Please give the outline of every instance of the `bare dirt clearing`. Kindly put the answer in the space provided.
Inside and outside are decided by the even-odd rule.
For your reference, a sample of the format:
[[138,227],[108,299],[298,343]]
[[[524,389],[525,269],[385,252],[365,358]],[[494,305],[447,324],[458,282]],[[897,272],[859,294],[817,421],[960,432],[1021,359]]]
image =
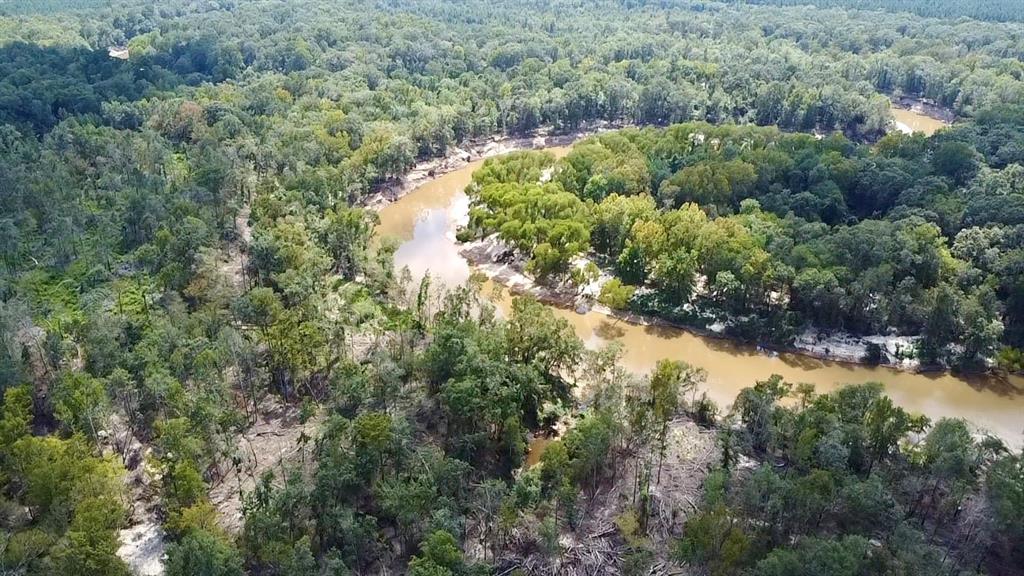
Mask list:
[[[265,472],[273,470],[279,478],[286,465],[304,461],[303,457],[309,455],[305,452],[319,432],[321,419],[318,415],[302,423],[300,416],[300,408],[293,406],[265,402],[255,423],[236,438],[235,451],[232,457],[232,464],[219,481],[210,491],[210,499],[219,512],[221,527],[232,533],[237,533],[243,525],[242,506],[242,494],[251,492]],[[303,440],[310,440],[308,446]]]

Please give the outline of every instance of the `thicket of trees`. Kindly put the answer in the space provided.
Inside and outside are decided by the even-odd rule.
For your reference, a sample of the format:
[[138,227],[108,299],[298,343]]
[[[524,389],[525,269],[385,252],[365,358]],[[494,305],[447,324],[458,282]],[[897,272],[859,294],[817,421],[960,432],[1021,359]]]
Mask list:
[[[344,129],[350,145],[359,146],[356,124],[397,121],[423,154],[463,137],[501,130],[523,132],[543,124],[569,129],[594,118],[664,124],[695,119],[776,123],[787,129],[840,129],[852,135],[880,135],[887,121],[886,102],[877,91],[928,97],[963,114],[1022,99],[1019,32],[1011,25],[962,21],[921,20],[907,15],[832,12],[825,20],[799,10],[693,2],[674,2],[656,5],[604,2],[581,17],[573,2],[537,3],[525,13],[508,3],[465,2],[455,6],[427,1],[375,7],[369,3],[265,2],[134,4],[70,13],[11,16],[2,22],[5,72],[0,92],[7,121],[48,129],[65,113],[98,112],[98,101],[132,102],[184,82],[191,86],[233,78],[246,98],[235,101],[253,115],[277,117],[270,96],[308,101],[303,113],[289,115],[286,130],[292,134],[322,126],[325,100],[350,119]],[[132,49],[130,62],[112,61],[102,55],[108,46],[121,44]]]
[[[674,552],[676,557],[711,574],[751,573],[756,575],[983,573],[988,569],[1013,571],[1015,551],[1009,549],[1018,521],[997,510],[1020,495],[1006,480],[1019,472],[1020,458],[1006,454],[1000,442],[990,438],[976,440],[963,420],[944,419],[931,424],[894,406],[875,383],[848,387],[829,394],[815,395],[811,387],[790,385],[776,375],[741,392],[734,407],[736,426],[721,430],[722,467],[706,478],[703,511],[688,521]],[[765,454],[774,463],[737,471],[737,450]]]
[[739,0],[751,3],[758,4],[789,6],[811,5],[826,8],[846,8],[864,10],[883,10],[897,12],[910,12],[923,16],[935,18],[949,18],[966,17],[984,20],[1003,21],[1024,21],[1024,13],[1019,4],[1012,0],[961,1],[955,0]]
[[[514,170],[477,183],[496,208],[473,216],[480,227],[497,227],[534,259],[534,272],[556,278],[567,271],[567,256],[591,247],[611,257],[625,280],[606,300],[624,304],[643,280],[669,302],[682,303],[711,271],[717,300],[741,310],[778,309],[771,287],[790,287],[787,314],[861,329],[889,323],[923,331],[965,359],[986,353],[1003,318],[1005,342],[1018,342],[1020,186],[1022,81],[1020,32],[1010,25],[838,11],[825,23],[799,9],[697,2],[628,3],[433,1],[67,2],[40,0],[0,8],[0,571],[30,575],[124,574],[116,534],[138,506],[149,506],[168,534],[168,575],[306,575],[365,573],[385,567],[421,575],[484,574],[523,553],[506,540],[514,527],[528,525],[553,557],[560,532],[578,527],[590,498],[625,464],[633,467],[637,489],[629,530],[637,567],[653,555],[639,537],[649,513],[647,493],[668,450],[668,426],[684,409],[708,425],[716,411],[691,395],[701,376],[685,365],[666,361],[647,380],[617,372],[613,353],[590,357],[568,328],[534,302],[520,300],[509,320],[494,319],[472,289],[459,289],[437,304],[426,285],[413,295],[392,265],[393,244],[372,240],[375,217],[357,201],[425,159],[473,138],[545,128],[567,132],[593,120],[650,124],[703,121],[659,132],[634,130],[592,141],[566,160],[553,182],[534,186],[551,159],[523,154]],[[887,487],[901,492],[905,478],[928,488],[898,496],[920,526],[901,544],[883,543],[888,555],[949,553],[941,566],[967,569],[982,549],[997,563],[1021,547],[1021,458],[988,448],[965,475],[942,476],[917,449],[863,452],[872,426],[904,433],[899,412],[864,420],[816,402],[813,414],[843,419],[843,437],[798,435],[833,449],[831,483],[846,488],[905,467]],[[324,422],[316,438],[302,437],[295,467],[277,471],[246,494],[241,535],[223,531],[208,490],[237,464],[236,438],[270,403]],[[725,517],[751,545],[741,565],[765,571],[822,548],[855,554],[874,533],[834,529],[831,511],[813,530],[788,519],[784,533],[763,533],[757,510],[736,505],[739,477],[724,492]],[[723,467],[729,471],[737,450],[786,461],[780,482],[795,482],[810,464],[789,447],[802,412],[773,405],[758,413],[756,391],[741,398],[746,449],[723,443]],[[886,92],[933,99],[971,120],[931,140],[883,136],[889,120]],[[906,305],[856,308],[858,294],[837,293],[838,305],[816,309],[810,297],[863,278]],[[566,420],[575,423],[536,468],[520,473],[527,435]],[[964,518],[945,507],[967,501],[984,504],[985,547],[955,531]],[[844,135],[821,139],[733,125],[746,122]],[[594,383],[585,416],[577,415],[576,380]],[[129,46],[128,61],[107,58],[107,46]],[[696,131],[719,134],[720,142],[687,140]],[[841,234],[864,254],[838,251]],[[703,568],[714,560],[678,556]],[[505,225],[532,216],[531,227]]]
[[[923,336],[917,354],[925,362],[977,368],[1003,344],[1021,346],[1020,280],[1015,263],[1019,256],[1020,219],[1016,211],[1024,175],[1017,140],[1022,128],[1015,113],[1004,113],[999,123],[1004,137],[986,132],[992,121],[941,132],[935,136],[889,134],[871,146],[857,144],[838,134],[827,137],[785,133],[773,128],[680,124],[664,129],[628,129],[587,139],[557,163],[549,154],[526,152],[488,161],[473,177],[471,221],[462,238],[494,233],[531,259],[526,267],[544,282],[580,280],[573,259],[590,254],[613,271],[623,283],[640,288],[624,298],[618,283],[609,287],[607,297],[640,312],[652,312],[691,323],[713,319],[730,321],[737,336],[784,344],[805,324],[866,334],[897,332]],[[552,172],[550,182],[537,184],[543,170]]]

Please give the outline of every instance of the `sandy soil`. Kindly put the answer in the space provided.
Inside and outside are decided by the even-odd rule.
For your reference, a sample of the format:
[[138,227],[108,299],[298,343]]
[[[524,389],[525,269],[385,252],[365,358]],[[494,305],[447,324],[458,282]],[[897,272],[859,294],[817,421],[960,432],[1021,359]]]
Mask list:
[[164,560],[166,545],[165,535],[159,517],[159,496],[156,482],[157,474],[147,464],[151,450],[142,444],[131,432],[122,414],[114,413],[109,419],[105,430],[101,432],[103,453],[121,458],[126,470],[124,479],[126,502],[129,514],[126,526],[118,532],[120,545],[116,553],[128,566],[134,576],[161,576],[164,572]]
[[[613,278],[609,272],[603,271],[595,281],[580,287],[569,284],[550,286],[541,285],[525,272],[526,261],[521,257],[506,258],[514,249],[494,235],[460,245],[460,254],[477,270],[518,294],[531,294],[541,300],[573,308],[580,306],[590,309],[593,300],[597,298],[604,283]],[[587,258],[578,258],[572,264],[580,269],[590,262]]]
[[121,530],[119,534],[120,546],[116,554],[126,563],[134,576],[160,576],[165,573],[164,560],[166,545],[164,532],[159,522],[154,517],[142,522]]

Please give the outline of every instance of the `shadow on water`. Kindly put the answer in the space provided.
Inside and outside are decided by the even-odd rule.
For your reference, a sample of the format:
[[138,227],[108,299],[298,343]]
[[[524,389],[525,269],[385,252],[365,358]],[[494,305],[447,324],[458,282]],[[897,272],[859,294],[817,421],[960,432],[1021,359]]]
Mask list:
[[806,356],[801,354],[787,353],[782,353],[777,356],[786,365],[797,369],[810,371],[823,369],[828,366],[825,361],[811,356]]
[[645,334],[655,337],[668,340],[678,337],[684,330],[684,329],[654,323],[644,325],[643,330]]
[[603,340],[612,340],[622,338],[626,333],[626,329],[621,320],[601,320],[594,329],[594,333]]
[[736,357],[748,358],[757,357],[767,357],[768,353],[764,350],[759,350],[755,344],[734,340],[728,337],[724,337],[695,335],[705,346],[711,350]]
[[[955,378],[966,384],[977,391],[989,391],[1001,396],[1009,398],[1020,396],[1024,396],[1024,378],[1002,374],[950,374]],[[933,376],[937,379],[943,375],[936,372]],[[1024,413],[1021,418],[1024,420]],[[923,374],[928,378],[928,374]]]

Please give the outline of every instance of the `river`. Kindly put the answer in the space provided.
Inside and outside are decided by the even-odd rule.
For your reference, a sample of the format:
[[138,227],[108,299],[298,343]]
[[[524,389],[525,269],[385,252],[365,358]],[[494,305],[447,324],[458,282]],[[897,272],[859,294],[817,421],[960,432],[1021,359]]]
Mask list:
[[950,125],[946,122],[913,110],[902,108],[892,107],[891,109],[895,122],[896,129],[901,132],[909,134],[915,132],[921,132],[928,136],[930,136],[940,129]]
[[[568,320],[587,347],[596,348],[613,340],[623,344],[623,366],[638,373],[648,373],[659,359],[668,358],[682,360],[707,370],[706,392],[721,408],[730,405],[740,390],[775,373],[794,383],[810,382],[822,393],[843,384],[876,381],[883,384],[886,392],[895,402],[911,412],[925,414],[934,419],[942,417],[962,417],[999,436],[1012,446],[1020,448],[1024,435],[1024,379],[1013,377],[1007,380],[991,376],[960,377],[945,373],[921,374],[888,368],[821,360],[798,354],[769,354],[758,351],[756,347],[727,340],[698,336],[682,329],[635,325],[594,312],[582,314],[552,306],[553,313]],[[466,221],[469,203],[464,191],[472,173],[483,161],[475,161],[460,169],[428,181],[380,211],[379,234],[397,237],[402,242],[395,255],[396,267],[408,266],[415,280],[428,271],[434,279],[450,286],[466,282],[472,269],[459,253],[455,237],[456,226]],[[558,157],[567,154],[569,147],[547,148]],[[499,308],[507,308],[507,300],[499,302]]]

